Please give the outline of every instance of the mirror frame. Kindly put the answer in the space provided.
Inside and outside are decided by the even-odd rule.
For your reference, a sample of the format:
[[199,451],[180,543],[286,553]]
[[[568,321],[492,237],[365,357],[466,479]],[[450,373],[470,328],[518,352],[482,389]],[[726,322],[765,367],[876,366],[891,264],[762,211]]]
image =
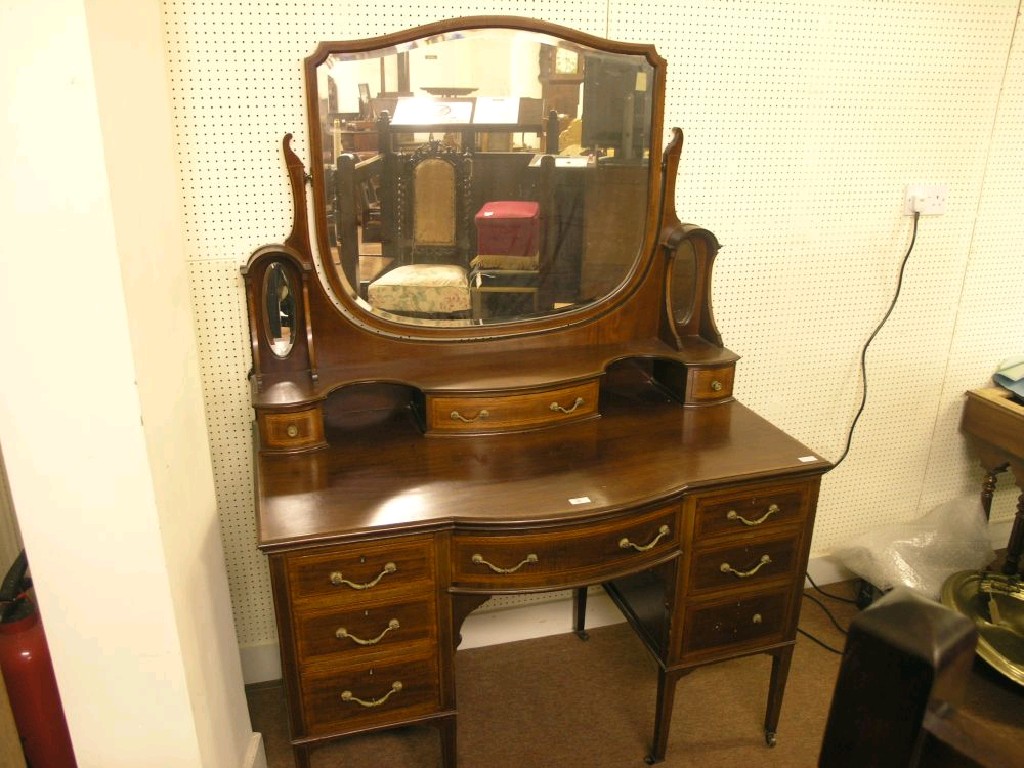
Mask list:
[[518,337],[584,323],[613,311],[638,289],[653,262],[666,203],[662,146],[658,139],[663,135],[666,60],[657,54],[653,45],[613,41],[535,19],[510,16],[477,16],[449,19],[378,37],[346,41],[321,42],[304,63],[310,152],[322,145],[316,70],[331,54],[369,52],[448,32],[495,28],[536,32],[605,52],[641,56],[651,65],[653,78],[648,173],[648,215],[636,257],[624,280],[616,288],[599,300],[560,312],[481,324],[435,326],[401,323],[376,314],[359,304],[346,288],[338,274],[323,261],[323,254],[330,254],[326,208],[326,184],[323,163],[311,162],[312,196],[315,244],[327,283],[325,287],[349,322],[357,326],[389,337],[430,341],[450,341]]

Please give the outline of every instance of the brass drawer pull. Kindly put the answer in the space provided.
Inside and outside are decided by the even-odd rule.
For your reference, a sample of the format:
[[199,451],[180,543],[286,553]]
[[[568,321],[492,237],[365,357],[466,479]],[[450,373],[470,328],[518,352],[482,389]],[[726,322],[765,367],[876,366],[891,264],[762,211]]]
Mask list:
[[738,578],[747,578],[754,575],[764,566],[773,562],[768,554],[763,554],[759,561],[752,569],[745,571],[738,571],[730,566],[728,562],[723,562],[720,566],[721,573],[732,573]]
[[374,579],[369,582],[361,584],[352,582],[344,578],[340,571],[335,571],[330,574],[330,583],[335,586],[340,586],[344,585],[356,590],[362,590],[369,589],[377,585],[386,574],[397,572],[397,565],[393,562],[389,562],[384,565],[383,570]]
[[717,380],[713,380],[710,384],[710,389],[715,392],[719,392],[723,389],[723,385]]
[[644,552],[651,549],[664,537],[670,534],[670,527],[667,525],[662,525],[658,530],[658,532],[654,539],[646,545],[638,545],[632,542],[627,538],[620,539],[619,546],[622,549],[632,548],[639,552]]
[[738,520],[743,524],[749,526],[754,526],[762,524],[772,515],[780,512],[779,506],[775,504],[771,504],[765,514],[756,520],[749,520],[741,516],[734,510],[730,510],[726,516],[728,520]]
[[585,401],[583,397],[577,397],[571,407],[565,408],[559,405],[557,401],[550,403],[549,410],[553,412],[560,412],[567,415],[571,414],[583,405]]
[[482,564],[487,566],[493,571],[497,573],[507,574],[514,573],[525,565],[538,563],[539,559],[537,555],[531,553],[522,561],[518,564],[510,568],[503,568],[495,565],[487,561],[479,554],[474,554],[471,559],[474,564]]
[[450,415],[451,420],[456,421],[460,421],[464,423],[472,423],[479,420],[484,420],[488,418],[490,414],[486,409],[481,409],[476,416],[469,418],[463,416],[457,411],[452,411]]
[[752,624],[763,624],[762,616],[760,613],[755,613],[752,618]]
[[341,695],[342,700],[346,702],[354,702],[365,708],[370,708],[377,707],[385,703],[393,694],[401,691],[403,687],[401,681],[396,681],[392,683],[391,690],[378,699],[364,700],[354,696],[352,692],[348,690],[343,691]]
[[399,629],[400,625],[398,619],[392,618],[389,622],[387,626],[377,637],[369,639],[363,639],[351,634],[344,628],[339,628],[334,635],[339,639],[349,639],[359,645],[365,646],[374,645],[380,642],[388,632]]

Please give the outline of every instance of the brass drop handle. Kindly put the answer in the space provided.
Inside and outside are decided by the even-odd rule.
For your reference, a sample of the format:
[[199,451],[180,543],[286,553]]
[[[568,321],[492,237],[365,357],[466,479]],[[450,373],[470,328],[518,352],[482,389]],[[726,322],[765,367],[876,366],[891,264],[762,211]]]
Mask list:
[[525,565],[538,563],[539,559],[537,555],[531,553],[522,561],[513,567],[507,568],[503,568],[493,564],[484,559],[482,555],[478,554],[472,554],[471,561],[475,564],[479,565],[481,564],[485,565],[493,571],[497,573],[506,574],[514,573]]
[[557,401],[550,404],[549,409],[553,412],[560,412],[567,415],[571,414],[584,404],[584,397],[577,397],[571,407],[565,408],[559,405]]
[[464,423],[472,423],[479,420],[484,420],[488,418],[490,414],[486,409],[481,409],[476,416],[469,418],[463,416],[457,411],[452,411],[450,415],[451,420],[456,421],[460,421]]
[[747,578],[754,575],[764,566],[771,563],[772,561],[769,555],[765,554],[761,556],[757,565],[746,571],[739,571],[733,568],[726,562],[721,563],[720,570],[723,573],[732,573],[738,578]]
[[368,639],[363,639],[351,634],[343,627],[338,629],[334,635],[339,639],[349,639],[358,645],[365,646],[374,645],[380,642],[388,632],[398,630],[400,626],[398,619],[392,618],[385,629],[379,635],[374,638]]
[[355,583],[344,578],[340,571],[335,571],[330,574],[330,583],[335,586],[340,586],[344,585],[356,590],[362,590],[369,589],[377,585],[385,575],[396,572],[398,568],[394,562],[387,562],[384,566],[383,570],[373,579],[369,582],[363,583]]
[[341,699],[346,702],[354,702],[365,708],[370,708],[377,707],[385,703],[392,695],[401,691],[403,686],[399,680],[392,683],[391,689],[383,696],[377,699],[364,700],[354,696],[352,692],[348,690],[343,691],[341,695]]
[[772,515],[780,512],[779,506],[775,504],[771,504],[763,516],[755,520],[749,520],[740,515],[734,510],[730,510],[726,516],[728,520],[738,520],[743,524],[749,526],[754,526],[762,524]]
[[299,431],[297,426],[291,423],[286,429],[287,436],[293,438],[297,436]]
[[632,548],[639,552],[644,552],[651,549],[664,537],[670,534],[670,528],[667,524],[661,526],[658,530],[657,534],[651,542],[645,545],[639,545],[632,542],[627,538],[620,539],[619,546],[622,549]]

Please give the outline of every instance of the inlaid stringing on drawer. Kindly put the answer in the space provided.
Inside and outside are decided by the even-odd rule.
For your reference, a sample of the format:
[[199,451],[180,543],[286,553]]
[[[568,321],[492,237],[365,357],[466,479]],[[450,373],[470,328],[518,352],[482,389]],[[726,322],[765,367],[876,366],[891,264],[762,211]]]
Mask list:
[[705,496],[697,499],[695,533],[698,540],[708,536],[766,531],[803,522],[808,510],[809,487],[806,483],[738,489],[726,494]]
[[331,660],[340,663],[350,663],[368,654],[383,650],[395,652],[413,644],[436,642],[436,634],[433,598],[418,595],[407,599],[395,599],[379,605],[360,604],[347,608],[328,611],[298,611],[294,616],[297,653],[299,664]]
[[301,694],[309,720],[310,734],[327,733],[341,727],[365,727],[399,722],[438,711],[440,706],[437,660],[432,653],[399,661],[376,661],[346,668],[330,666],[303,673],[300,679]]
[[332,602],[370,600],[384,594],[413,589],[420,591],[432,590],[434,580],[433,549],[429,540],[396,539],[368,543],[354,542],[313,554],[291,555],[287,562],[289,590],[293,602],[325,600]]
[[767,537],[761,536],[725,546],[701,549],[693,555],[689,593],[694,594],[727,589],[748,590],[770,581],[783,579],[790,580],[796,576],[799,535],[790,535],[782,537]]
[[553,576],[563,583],[571,583],[614,573],[660,559],[679,549],[679,530],[676,507],[672,506],[640,516],[632,516],[598,524],[551,529],[542,533],[507,536],[457,534],[452,538],[453,585],[471,588],[518,589],[550,585]]
[[480,396],[427,395],[427,431],[438,433],[471,433],[511,431],[590,417],[597,413],[599,383],[595,380],[538,392]]
[[787,587],[782,589],[750,595],[724,602],[706,604],[694,603],[687,606],[682,650],[684,655],[690,653],[732,651],[745,645],[754,645],[781,638],[784,634],[788,618],[791,590]]

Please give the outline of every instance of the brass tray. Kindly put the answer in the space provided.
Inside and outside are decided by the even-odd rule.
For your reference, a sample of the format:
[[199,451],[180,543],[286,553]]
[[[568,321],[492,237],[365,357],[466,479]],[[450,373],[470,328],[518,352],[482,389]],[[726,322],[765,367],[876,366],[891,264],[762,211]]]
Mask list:
[[968,617],[974,622],[978,632],[977,654],[997,671],[1019,684],[1024,685],[1024,587],[1019,576],[985,571],[961,571],[950,576],[944,584],[941,597],[942,603]]

